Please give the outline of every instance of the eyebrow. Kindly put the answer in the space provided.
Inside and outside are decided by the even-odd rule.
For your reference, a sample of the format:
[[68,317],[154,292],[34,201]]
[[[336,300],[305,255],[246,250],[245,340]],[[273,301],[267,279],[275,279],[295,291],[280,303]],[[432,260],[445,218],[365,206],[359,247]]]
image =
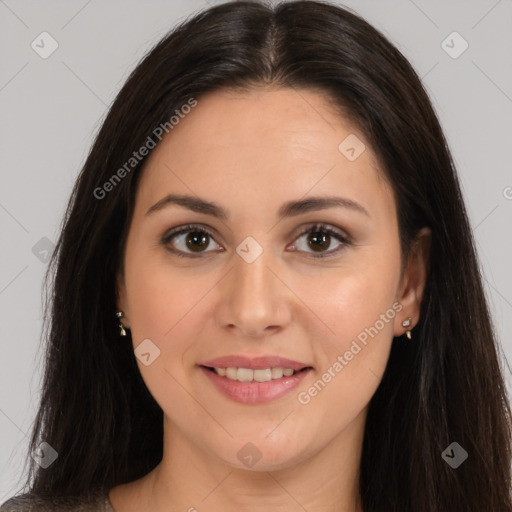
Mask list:
[[[290,201],[283,204],[278,211],[278,216],[279,220],[289,217],[297,216],[308,212],[321,210],[336,207],[346,208],[370,217],[368,211],[360,204],[352,200],[345,198],[333,196],[318,196],[300,200]],[[144,215],[147,216],[163,209],[171,205],[177,205],[195,212],[215,217],[222,220],[229,220],[229,213],[222,207],[216,203],[205,200],[196,196],[185,195],[169,194],[150,207]]]

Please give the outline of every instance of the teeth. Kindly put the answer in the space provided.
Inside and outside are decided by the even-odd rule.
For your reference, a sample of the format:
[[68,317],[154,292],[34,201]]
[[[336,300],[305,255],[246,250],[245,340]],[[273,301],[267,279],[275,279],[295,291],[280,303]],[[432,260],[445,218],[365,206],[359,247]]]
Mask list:
[[[237,380],[237,368],[235,368],[229,367],[231,368],[226,368],[226,377],[232,380]],[[218,374],[217,368],[214,369],[217,371]]]
[[238,368],[237,373],[237,380],[243,382],[249,382],[253,381],[254,377],[254,371],[250,369],[240,368]]
[[284,372],[283,369],[284,368],[272,368],[271,371],[271,375],[272,379],[277,379],[282,377]]
[[[272,374],[271,369],[258,369],[253,371],[254,376],[252,380],[259,382],[266,382],[271,380],[272,378]],[[240,368],[238,371],[240,372]]]
[[236,368],[232,367],[224,368],[217,367],[213,369],[219,376],[224,376],[231,380],[236,380],[242,382],[250,382],[254,381],[259,382],[267,382],[274,379],[291,376],[297,372],[292,369],[279,367],[253,370],[245,368]]

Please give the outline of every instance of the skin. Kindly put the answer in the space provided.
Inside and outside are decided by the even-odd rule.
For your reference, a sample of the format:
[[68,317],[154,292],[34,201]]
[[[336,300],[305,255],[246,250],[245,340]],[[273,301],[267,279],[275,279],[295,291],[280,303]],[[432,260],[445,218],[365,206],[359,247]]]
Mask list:
[[[426,275],[429,232],[422,231],[403,272],[394,195],[365,136],[347,119],[340,117],[324,95],[312,90],[254,88],[245,92],[221,91],[198,98],[198,104],[151,153],[140,181],[125,253],[124,272],[118,279],[118,308],[124,312],[123,324],[131,329],[134,349],[147,337],[160,349],[160,355],[148,367],[136,360],[147,387],[164,411],[164,452],[162,462],[143,479],[111,489],[110,500],[117,512],[146,511],[315,511],[359,512],[358,473],[368,404],[379,384],[389,356],[393,336],[404,335],[403,321],[411,317],[411,328],[417,323]],[[278,354],[314,367],[298,387],[279,399],[259,405],[239,404],[218,393],[197,365],[203,361],[230,354],[261,355]],[[366,328],[373,325],[396,302],[402,308],[307,405],[299,402],[298,393],[308,390]],[[277,210],[286,201],[336,194],[356,202],[365,208],[369,215],[347,208],[336,207],[306,213],[278,221]],[[168,193],[195,195],[220,204],[231,216],[225,221],[173,205],[149,215],[144,213]],[[161,240],[170,229],[190,223],[199,224],[213,235],[199,254],[185,246],[186,233],[166,244],[198,258],[180,258],[167,250]],[[321,252],[343,249],[331,258],[312,258],[319,253],[307,245],[309,234],[299,236],[302,230],[321,221],[350,235],[351,244],[343,245],[334,236]],[[263,247],[263,253],[251,264],[240,257],[235,248],[249,235]],[[352,162],[337,147],[351,133],[365,143],[367,149]],[[262,458],[250,469],[237,458],[237,452],[249,442],[256,446]]]

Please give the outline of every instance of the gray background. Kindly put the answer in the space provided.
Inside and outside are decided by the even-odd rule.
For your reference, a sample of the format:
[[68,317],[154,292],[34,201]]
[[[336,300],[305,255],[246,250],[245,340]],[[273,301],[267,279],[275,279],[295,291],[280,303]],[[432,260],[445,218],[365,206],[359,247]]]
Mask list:
[[[41,370],[40,332],[42,323],[41,283],[46,266],[45,251],[56,241],[61,219],[73,184],[107,108],[142,54],[177,22],[200,9],[221,2],[191,1],[85,1],[0,0],[0,128],[1,160],[0,219],[1,261],[0,272],[0,334],[1,338],[0,411],[0,503],[17,490],[29,433],[38,402]],[[413,0],[363,0],[343,2],[384,32],[410,60],[427,87],[444,128],[460,174],[481,261],[492,312],[502,344],[502,360],[512,360],[512,274],[511,270],[512,166],[512,0]],[[46,59],[41,58],[30,45],[45,30],[58,42],[58,49]],[[470,45],[457,59],[449,56],[441,45],[454,30]],[[462,48],[460,40],[448,38],[445,43],[453,54]],[[507,387],[511,389],[511,373],[506,369]]]

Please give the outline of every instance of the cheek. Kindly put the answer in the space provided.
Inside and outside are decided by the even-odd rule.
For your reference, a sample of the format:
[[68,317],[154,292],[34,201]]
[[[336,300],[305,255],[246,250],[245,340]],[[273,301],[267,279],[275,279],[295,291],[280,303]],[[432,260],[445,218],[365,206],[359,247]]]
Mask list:
[[[387,338],[393,331],[393,322],[388,320],[393,319],[396,312],[391,306],[395,303],[400,274],[399,256],[389,258],[367,257],[363,254],[355,257],[347,265],[317,274],[314,278],[298,280],[296,290],[298,295],[305,298],[305,302],[313,311],[318,312],[318,317],[327,327],[333,342],[328,344],[331,354],[333,345],[336,350],[341,350],[367,328],[377,323],[378,328]],[[383,326],[379,319],[389,311]]]
[[[314,380],[298,391],[298,401],[323,424],[334,431],[356,417],[366,406],[379,385],[388,360],[392,342],[395,317],[402,307],[396,299],[396,294],[400,272],[398,252],[385,259],[374,258],[372,263],[361,258],[353,265],[339,272],[338,279],[316,285],[316,302],[314,308],[320,312],[321,319],[330,327],[329,335],[315,340],[321,348],[316,353],[320,359]],[[322,284],[326,291],[323,295],[319,293]]]
[[194,321],[201,305],[200,300],[205,291],[191,286],[192,283],[199,284],[187,274],[180,276],[179,271],[169,272],[169,265],[155,264],[148,264],[151,258],[147,257],[144,263],[140,257],[140,265],[134,258],[130,282],[127,275],[127,287],[129,291],[129,302],[132,338],[135,354],[150,352],[150,364],[146,365],[142,358],[137,357],[137,364],[143,379],[151,394],[164,411],[176,411],[176,404],[187,404],[190,408],[189,414],[192,418],[200,413],[188,402],[189,398],[183,387],[188,378],[183,360],[185,356],[193,346],[195,337],[190,335],[197,326]]
[[130,320],[134,342],[139,338],[152,337],[162,340],[174,327],[192,306],[192,302],[198,300],[198,290],[191,286],[190,274],[180,271],[179,267],[173,270],[173,264],[166,259],[163,248],[159,247],[143,248],[134,244],[126,260],[126,284],[128,292],[128,305],[130,313]]
[[146,343],[151,354],[151,364],[145,365],[143,360],[138,357],[137,362],[141,373],[152,394],[159,403],[175,394],[176,380],[183,383],[183,357],[193,344],[194,336],[189,336],[194,326],[192,321],[200,308],[200,300],[205,291],[199,284],[193,275],[178,268],[172,269],[172,265],[163,258],[155,258],[154,250],[144,250],[134,247],[126,261],[126,284],[128,292],[128,306],[130,313],[130,322],[133,345],[136,355]]
[[[394,280],[387,279],[384,275],[374,276],[372,272],[367,272],[340,279],[339,283],[333,285],[329,300],[325,300],[321,308],[328,316],[334,332],[337,339],[345,340],[355,338],[366,328],[376,323],[379,319],[392,305],[394,301],[396,288]],[[379,324],[379,330],[387,330]],[[392,324],[388,328],[392,333]]]

